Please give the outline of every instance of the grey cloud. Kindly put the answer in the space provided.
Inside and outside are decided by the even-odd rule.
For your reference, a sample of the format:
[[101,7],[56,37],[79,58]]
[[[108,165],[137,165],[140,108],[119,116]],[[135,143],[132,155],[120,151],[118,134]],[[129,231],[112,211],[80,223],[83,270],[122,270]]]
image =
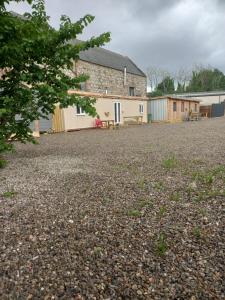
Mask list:
[[[225,19],[225,0],[113,0],[46,0],[47,13],[51,16],[51,24],[56,27],[59,25],[60,15],[64,14],[69,15],[74,22],[84,15],[90,13],[96,16],[94,23],[89,26],[80,38],[88,38],[106,31],[111,31],[112,35],[112,41],[105,47],[131,57],[145,72],[149,65],[153,65],[173,71],[183,66],[190,67],[196,63],[209,64],[218,68],[225,72],[225,41],[224,37]],[[21,12],[24,10],[25,4],[13,5],[14,10]]]

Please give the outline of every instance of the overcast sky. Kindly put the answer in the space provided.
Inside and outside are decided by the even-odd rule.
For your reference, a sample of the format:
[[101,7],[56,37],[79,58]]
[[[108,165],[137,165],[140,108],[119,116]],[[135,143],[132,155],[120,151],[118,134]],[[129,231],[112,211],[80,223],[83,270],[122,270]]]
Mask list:
[[[96,17],[94,22],[86,28],[85,33],[79,37],[85,39],[97,35],[106,31],[110,31],[112,39],[106,48],[128,56],[133,59],[136,64],[146,72],[147,66],[155,66],[174,72],[181,67],[186,67],[191,68],[194,64],[199,63],[216,67],[225,72],[225,0],[46,0],[46,7],[47,13],[50,17],[51,25],[57,28],[61,14],[68,15],[74,22],[86,14],[91,14]],[[18,4],[11,4],[10,9],[20,13],[29,11],[29,6],[24,3]]]

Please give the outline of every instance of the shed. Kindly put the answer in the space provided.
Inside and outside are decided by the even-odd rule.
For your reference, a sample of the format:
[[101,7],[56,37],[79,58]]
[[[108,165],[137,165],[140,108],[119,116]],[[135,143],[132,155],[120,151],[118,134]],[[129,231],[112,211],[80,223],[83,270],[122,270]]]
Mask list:
[[150,98],[148,102],[148,114],[151,114],[151,120],[154,122],[177,122],[187,120],[191,112],[199,113],[200,105],[200,100],[198,100],[191,98],[176,97],[166,96],[161,96],[163,97],[158,97]]

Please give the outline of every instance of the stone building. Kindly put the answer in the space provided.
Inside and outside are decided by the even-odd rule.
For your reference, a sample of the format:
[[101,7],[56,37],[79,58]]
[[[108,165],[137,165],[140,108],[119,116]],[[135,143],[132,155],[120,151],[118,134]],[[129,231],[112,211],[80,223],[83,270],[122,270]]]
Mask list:
[[84,74],[88,74],[90,78],[84,85],[82,89],[88,92],[91,92],[103,94],[110,94],[124,96],[136,96],[145,97],[146,93],[147,81],[146,76],[127,56],[123,56],[114,52],[101,48],[92,48],[87,51],[81,52],[80,56],[80,60],[74,64],[74,70],[73,70],[76,75]]
[[[72,76],[84,74],[89,76],[88,80],[80,85],[80,90],[71,90],[67,93],[76,95],[93,97],[97,100],[95,106],[100,119],[106,122],[110,122],[116,124],[123,124],[127,121],[142,122],[147,122],[147,99],[146,95],[147,89],[147,80],[146,76],[135,64],[130,58],[102,48],[92,48],[80,53],[80,59],[74,63],[73,70],[67,72]],[[48,122],[40,120],[39,125],[41,131],[47,131],[51,129],[55,132],[75,130],[95,127],[95,119],[87,114],[79,107],[75,106],[71,106],[61,110],[57,107],[52,118],[50,117]]]
[[[80,90],[70,90],[69,93],[74,93],[83,96],[93,97],[97,99],[95,106],[100,119],[106,122],[112,121],[116,124],[123,124],[127,121],[136,121],[147,122],[147,99],[146,95],[147,89],[147,80],[146,76],[135,64],[132,60],[127,57],[102,48],[93,48],[80,53],[80,59],[74,63],[72,72],[77,76],[85,73],[89,78],[85,83],[81,84]],[[90,128],[95,126],[95,119],[86,114],[81,108],[72,106],[62,110],[61,116],[53,119],[52,127],[54,131],[59,131],[63,130],[67,131],[85,128]]]

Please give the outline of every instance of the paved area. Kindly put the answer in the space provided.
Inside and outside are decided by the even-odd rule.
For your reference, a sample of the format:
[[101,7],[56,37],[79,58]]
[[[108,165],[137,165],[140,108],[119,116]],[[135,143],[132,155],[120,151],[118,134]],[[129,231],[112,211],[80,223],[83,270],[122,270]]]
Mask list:
[[167,124],[143,126],[132,126],[119,130],[88,130],[70,133],[42,136],[38,145],[16,145],[17,152],[6,156],[10,163],[6,168],[0,170],[0,299],[133,299],[187,299],[191,300],[224,299],[224,219],[225,181],[225,118],[211,120],[178,124]]

